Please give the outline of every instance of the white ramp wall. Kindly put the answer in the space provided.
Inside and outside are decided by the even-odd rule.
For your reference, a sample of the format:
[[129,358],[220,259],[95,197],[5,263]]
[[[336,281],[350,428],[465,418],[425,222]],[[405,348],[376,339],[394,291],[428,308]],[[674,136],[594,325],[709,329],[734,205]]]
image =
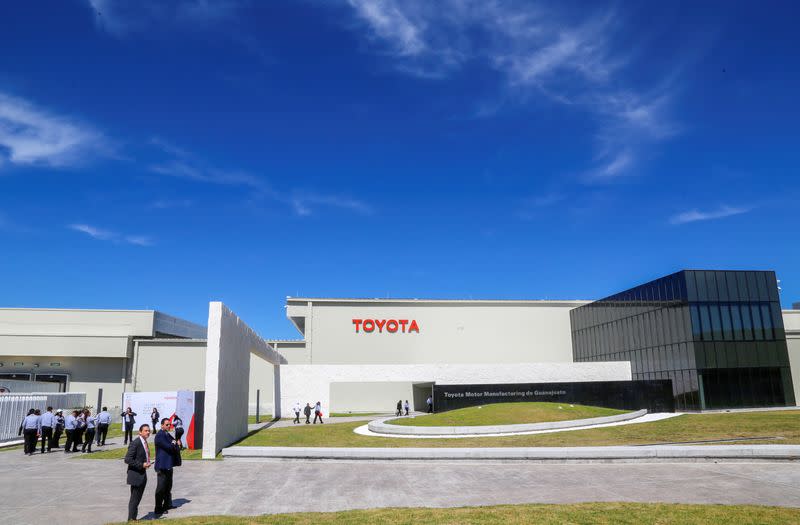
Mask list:
[[278,366],[281,362],[280,355],[272,349],[268,343],[259,336],[221,302],[210,302],[209,307],[208,336],[206,358],[203,452],[202,457],[207,459],[214,458],[219,450],[247,435],[248,426],[248,407],[250,360],[252,354]]
[[[288,414],[295,402],[306,403],[320,401],[326,414],[330,412],[330,383],[432,382],[449,385],[466,384],[490,384],[606,381],[632,380],[630,361],[614,362],[557,363],[481,364],[353,365],[285,365],[280,368],[281,380],[280,396],[282,411]],[[337,411],[347,407],[336,407]]]

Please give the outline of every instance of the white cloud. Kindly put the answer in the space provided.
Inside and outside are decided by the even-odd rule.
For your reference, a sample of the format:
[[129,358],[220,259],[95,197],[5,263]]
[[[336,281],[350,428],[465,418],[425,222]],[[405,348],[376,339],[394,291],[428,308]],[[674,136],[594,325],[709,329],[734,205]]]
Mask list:
[[718,219],[750,212],[752,208],[738,207],[724,205],[715,210],[709,211],[701,211],[694,209],[676,214],[670,218],[669,223],[677,225],[700,221],[704,221]]
[[162,162],[151,165],[149,169],[154,173],[203,183],[245,187],[253,191],[254,197],[270,199],[288,206],[297,216],[310,216],[318,207],[336,208],[366,215],[372,213],[372,208],[360,200],[344,195],[295,190],[290,192],[276,189],[263,177],[239,170],[223,169],[210,165],[202,159],[184,149],[175,146],[159,138],[154,138],[149,142],[168,157]]
[[78,223],[80,224],[69,224],[68,228],[85,234],[97,240],[131,244],[141,246],[152,246],[154,243],[152,237],[141,235],[124,235],[114,231],[96,227],[91,225]]
[[0,168],[5,163],[23,166],[41,166],[62,167],[76,165],[84,162],[90,157],[109,153],[109,145],[103,135],[89,126],[75,119],[55,114],[40,108],[23,99],[0,93]]
[[[638,92],[626,86],[620,73],[630,62],[628,51],[614,53],[613,39],[624,23],[616,11],[582,8],[577,15],[535,2],[456,0],[429,2],[425,0],[347,0],[366,30],[370,41],[384,44],[383,51],[393,56],[398,71],[425,77],[441,78],[468,64],[478,64],[493,69],[505,77],[507,86],[522,101],[538,96],[583,111],[597,122],[598,130],[593,166],[588,170],[584,181],[615,180],[620,176],[633,173],[640,151],[674,135],[678,130],[669,115],[671,86],[665,85],[648,92]],[[484,104],[475,116],[493,116],[499,107]]]

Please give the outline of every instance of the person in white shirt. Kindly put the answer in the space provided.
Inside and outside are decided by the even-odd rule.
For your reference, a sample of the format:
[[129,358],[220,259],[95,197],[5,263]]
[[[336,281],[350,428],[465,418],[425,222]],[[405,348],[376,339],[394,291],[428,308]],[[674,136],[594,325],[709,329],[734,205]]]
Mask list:
[[296,402],[293,408],[293,410],[295,414],[295,420],[294,418],[293,424],[299,424],[300,420],[301,406],[299,402]]
[[102,411],[96,416],[97,427],[96,436],[96,442],[98,446],[104,446],[108,431],[112,418],[111,414],[107,411],[107,407],[102,407]]
[[32,456],[36,449],[36,445],[39,433],[40,420],[40,416],[35,413],[35,409],[31,408],[19,427],[19,434],[24,436],[24,451],[25,455]]
[[408,416],[409,414],[410,405],[408,400],[405,400],[404,405],[405,415]]
[[41,415],[39,423],[39,433],[41,436],[41,453],[45,453],[45,446],[47,441],[47,448],[48,454],[53,449],[53,429],[56,425],[55,424],[56,419],[53,413],[53,407],[48,406],[46,412]]

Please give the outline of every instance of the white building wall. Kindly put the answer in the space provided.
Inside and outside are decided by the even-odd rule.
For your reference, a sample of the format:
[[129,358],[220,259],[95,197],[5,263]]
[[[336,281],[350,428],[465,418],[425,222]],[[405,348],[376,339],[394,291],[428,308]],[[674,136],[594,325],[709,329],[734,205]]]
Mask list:
[[783,316],[784,326],[786,333],[787,344],[796,405],[800,407],[800,310],[783,310]]
[[245,436],[247,432],[250,376],[250,353],[275,364],[280,364],[280,356],[260,337],[230,310],[220,302],[210,302],[209,307],[208,333],[206,360],[203,458],[214,458],[221,449]]
[[[586,303],[583,301],[458,301],[288,299],[287,316],[302,318],[311,364],[360,364],[483,363],[489,354],[494,363],[547,362],[572,362],[572,352],[569,310]],[[415,320],[420,328],[418,333],[380,331],[376,329],[370,333],[355,329],[352,319],[376,319]]]
[[[393,407],[395,402],[381,393],[380,383],[400,383],[477,384],[607,381],[631,380],[632,376],[629,361],[615,362],[567,363],[465,364],[424,364],[387,366],[381,365],[281,365],[281,390],[280,394],[282,413],[290,414],[292,405],[299,401],[303,406],[307,402],[321,401],[324,413],[331,412],[331,383],[373,383],[376,388],[372,389],[371,395],[379,405]],[[333,407],[336,411],[349,409],[343,403],[343,407]],[[388,395],[397,395],[392,389]]]
[[186,390],[199,391],[205,388],[205,368],[206,345],[205,341],[197,342],[161,342],[157,340],[153,342],[138,341],[137,348],[137,353],[134,357],[134,368],[132,372],[133,390],[137,392],[152,392]]

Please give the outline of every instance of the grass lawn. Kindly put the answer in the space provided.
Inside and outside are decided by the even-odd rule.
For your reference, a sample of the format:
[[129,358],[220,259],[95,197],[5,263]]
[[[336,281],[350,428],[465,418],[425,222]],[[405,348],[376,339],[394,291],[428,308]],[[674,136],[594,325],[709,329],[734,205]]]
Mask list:
[[800,410],[786,411],[750,412],[703,414],[689,414],[655,422],[582,430],[517,436],[446,439],[413,439],[364,436],[353,433],[353,429],[365,423],[359,422],[318,425],[305,425],[261,430],[242,440],[238,445],[251,446],[344,447],[515,447],[538,446],[595,446],[628,445],[699,441],[721,439],[763,437],[779,437],[784,439],[755,441],[749,443],[788,444],[800,444]]
[[236,516],[209,516],[162,520],[174,525],[234,525],[277,524],[312,525],[332,523],[354,525],[379,523],[396,525],[421,523],[452,524],[558,524],[637,525],[644,523],[649,524],[704,524],[734,523],[739,525],[800,523],[800,509],[757,506],[730,505],[641,504],[637,503],[587,503],[566,505],[511,505],[438,509],[424,508],[394,508],[348,511],[333,513],[302,513],[267,515],[250,517]]
[[519,424],[561,421],[618,415],[629,411],[607,408],[546,402],[521,402],[517,403],[499,403],[453,410],[441,413],[386,421],[390,424],[406,426],[477,426]]

